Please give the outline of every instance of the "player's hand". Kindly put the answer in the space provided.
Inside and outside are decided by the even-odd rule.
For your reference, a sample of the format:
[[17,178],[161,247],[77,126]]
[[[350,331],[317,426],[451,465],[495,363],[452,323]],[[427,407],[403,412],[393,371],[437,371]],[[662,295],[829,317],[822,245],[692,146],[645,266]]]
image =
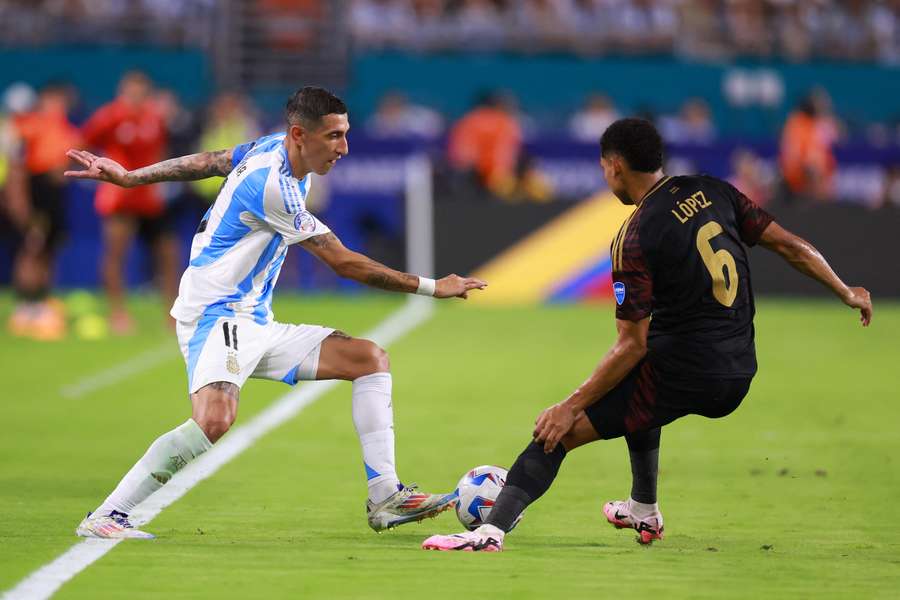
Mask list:
[[485,281],[475,278],[467,278],[461,277],[455,274],[451,274],[436,281],[435,288],[434,297],[443,298],[459,297],[467,300],[469,290],[474,289],[483,289],[488,285]]
[[841,299],[849,307],[860,310],[860,320],[864,328],[870,324],[872,315],[872,304],[869,291],[862,287],[850,287],[846,296]]
[[111,159],[97,156],[84,150],[71,149],[65,153],[68,157],[86,168],[80,171],[72,170],[65,171],[64,175],[68,177],[96,180],[115,184],[126,188],[134,185],[129,176],[129,171],[117,162]]
[[560,441],[572,428],[575,421],[575,414],[563,403],[558,403],[542,411],[537,418],[533,435],[536,442],[544,444],[544,453],[551,453]]

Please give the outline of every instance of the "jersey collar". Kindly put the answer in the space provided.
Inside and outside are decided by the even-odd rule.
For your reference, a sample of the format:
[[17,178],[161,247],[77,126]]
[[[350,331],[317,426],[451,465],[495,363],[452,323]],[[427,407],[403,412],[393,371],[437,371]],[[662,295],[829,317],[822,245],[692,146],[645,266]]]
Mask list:
[[671,176],[664,176],[656,182],[642,197],[636,206],[640,207],[648,197],[654,193],[663,186],[666,182],[672,178]]

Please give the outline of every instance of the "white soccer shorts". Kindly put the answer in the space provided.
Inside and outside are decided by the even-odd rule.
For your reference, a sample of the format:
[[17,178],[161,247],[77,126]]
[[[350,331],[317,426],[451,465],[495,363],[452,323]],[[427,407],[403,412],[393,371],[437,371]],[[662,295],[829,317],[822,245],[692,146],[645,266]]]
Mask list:
[[335,329],[313,325],[294,325],[272,322],[262,325],[258,324],[251,315],[238,314],[230,317],[204,316],[193,322],[177,322],[176,332],[180,348],[187,366],[189,392],[193,393],[210,383],[221,381],[233,383],[241,387],[250,377],[281,381],[292,385],[298,381],[315,379],[322,341],[332,333]]

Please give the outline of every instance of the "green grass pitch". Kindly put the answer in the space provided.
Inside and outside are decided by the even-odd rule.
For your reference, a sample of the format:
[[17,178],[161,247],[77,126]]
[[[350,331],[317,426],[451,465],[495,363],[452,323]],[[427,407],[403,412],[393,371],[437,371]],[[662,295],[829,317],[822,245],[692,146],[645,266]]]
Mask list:
[[[662,437],[660,503],[666,521],[667,539],[648,548],[636,545],[633,532],[615,531],[601,518],[601,502],[628,494],[630,477],[624,441],[598,442],[569,455],[552,490],[528,512],[501,555],[425,553],[418,546],[428,534],[460,530],[453,513],[376,536],[365,524],[365,477],[350,417],[350,384],[343,384],[263,439],[159,515],[147,528],[160,536],[156,541],[125,541],[60,589],[59,598],[379,598],[484,596],[491,598],[693,598],[896,597],[900,578],[900,461],[900,353],[900,305],[877,301],[873,327],[865,331],[850,311],[833,302],[760,300],[757,321],[759,373],[743,406],[719,422],[691,416],[666,427]],[[173,335],[159,327],[162,309],[150,299],[134,301],[144,334],[91,342],[33,343],[0,335],[4,385],[0,442],[0,591],[8,588],[73,545],[75,524],[106,494],[155,437],[189,416],[183,365]],[[391,346],[399,475],[429,491],[450,491],[466,469],[482,464],[509,466],[528,441],[534,417],[544,407],[565,397],[592,369],[614,338],[612,307],[475,308],[445,301],[431,320]],[[281,320],[329,324],[359,335],[401,306],[402,299],[383,295],[352,298],[278,299],[275,312]],[[75,398],[63,397],[62,387],[168,342],[172,357],[118,385]],[[242,390],[239,424],[288,391],[283,384],[253,381]]]

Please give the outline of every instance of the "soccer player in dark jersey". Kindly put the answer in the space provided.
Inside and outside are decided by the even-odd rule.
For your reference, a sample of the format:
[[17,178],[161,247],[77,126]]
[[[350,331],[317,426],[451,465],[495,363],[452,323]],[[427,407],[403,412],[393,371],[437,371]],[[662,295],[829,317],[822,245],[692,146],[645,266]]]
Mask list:
[[748,391],[757,368],[754,343],[754,306],[747,247],[759,244],[781,256],[796,269],[829,287],[847,306],[860,310],[862,326],[868,326],[873,312],[868,290],[845,285],[813,245],[779,226],[771,216],[728,183],[710,176],[665,176],[662,171],[662,140],[651,122],[639,119],[623,119],[612,124],[601,138],[601,163],[608,186],[624,204],[637,206],[621,228],[611,247],[618,339],[588,379],[565,400],[547,408],[537,418],[532,440],[516,461],[484,525],[469,533],[431,536],[423,544],[424,549],[486,551],[501,551],[504,537],[524,509],[548,491],[567,453],[589,442],[625,436],[628,445],[633,478],[630,499],[609,502],[603,507],[607,520],[617,528],[634,528],[645,545],[663,537],[663,520],[657,504],[656,489],[661,427],[683,416],[694,413],[711,418],[725,417],[736,409]]

